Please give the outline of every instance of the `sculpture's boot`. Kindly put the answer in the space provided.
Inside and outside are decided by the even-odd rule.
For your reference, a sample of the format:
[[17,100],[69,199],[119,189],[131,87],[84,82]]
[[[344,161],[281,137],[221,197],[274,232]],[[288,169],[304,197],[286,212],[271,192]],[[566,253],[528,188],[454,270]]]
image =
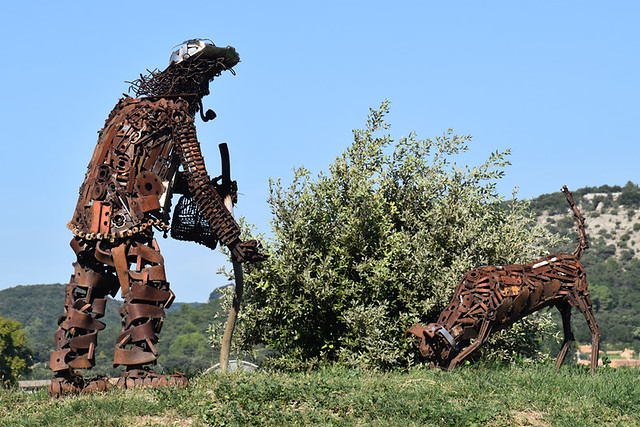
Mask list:
[[55,374],[50,383],[48,389],[50,398],[59,398],[66,395],[82,393],[90,393],[98,391],[106,391],[109,387],[109,382],[107,378],[103,376],[97,376],[90,379],[85,379],[79,374],[73,371],[60,371]]

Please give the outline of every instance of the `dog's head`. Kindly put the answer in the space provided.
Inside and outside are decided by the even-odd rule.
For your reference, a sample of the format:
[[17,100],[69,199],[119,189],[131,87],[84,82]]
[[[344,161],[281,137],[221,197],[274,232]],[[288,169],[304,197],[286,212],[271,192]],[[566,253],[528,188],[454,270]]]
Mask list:
[[446,368],[451,360],[456,355],[455,346],[455,342],[452,336],[443,326],[436,323],[431,323],[425,326],[420,323],[417,323],[405,332],[405,337],[413,336],[412,337],[422,356],[431,362],[432,367]]

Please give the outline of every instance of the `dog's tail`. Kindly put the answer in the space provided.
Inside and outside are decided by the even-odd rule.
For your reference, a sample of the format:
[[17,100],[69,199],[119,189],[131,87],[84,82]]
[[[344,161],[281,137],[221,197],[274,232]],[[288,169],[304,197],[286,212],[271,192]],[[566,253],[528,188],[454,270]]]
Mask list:
[[581,214],[573,199],[571,192],[568,189],[566,185],[562,186],[562,191],[565,195],[570,206],[572,210],[576,221],[578,232],[578,245],[573,254],[576,258],[580,259],[585,250],[590,247],[589,245],[584,227],[584,223],[585,219]]

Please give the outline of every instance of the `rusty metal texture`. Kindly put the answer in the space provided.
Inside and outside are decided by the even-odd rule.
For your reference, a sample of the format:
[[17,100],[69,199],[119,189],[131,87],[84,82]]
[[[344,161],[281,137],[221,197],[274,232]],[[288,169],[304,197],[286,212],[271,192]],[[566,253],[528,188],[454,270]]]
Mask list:
[[237,192],[235,182],[223,187],[208,175],[197,138],[194,118],[198,110],[206,121],[216,115],[210,110],[203,116],[202,97],[209,93],[209,82],[225,70],[230,70],[240,60],[234,49],[207,45],[202,54],[170,65],[162,72],[156,71],[133,82],[132,87],[138,98],[126,96],[119,101],[106,120],[87,170],[74,215],[68,225],[76,237],[70,243],[78,258],[66,291],[64,313],[59,320],[49,367],[55,372],[49,391],[52,397],[85,391],[104,390],[108,384],[104,378],[84,379],[74,370],[94,367],[98,332],[106,327],[99,319],[103,317],[108,294],[114,297],[120,288],[124,302],[120,310],[122,330],[116,341],[114,364],[126,367],[117,385],[124,388],[140,385],[187,385],[184,375],[158,376],[148,368],[156,363],[158,355],[155,347],[165,316],[164,309],[170,306],[174,296],[165,277],[164,261],[154,236],[154,229],[167,235],[171,221],[171,197],[175,192],[191,202],[191,213],[197,210],[198,222],[193,222],[189,212],[180,214],[173,221],[180,238],[204,244],[214,249],[218,241],[229,248],[235,262],[254,262],[264,260],[259,242],[240,240],[240,228],[223,202],[223,197]]
[[521,265],[487,266],[474,269],[465,274],[455,289],[452,301],[441,313],[437,321],[426,325],[417,323],[408,330],[405,335],[413,338],[422,355],[430,361],[432,366],[452,370],[482,345],[492,333],[509,326],[526,316],[548,306],[556,306],[562,315],[564,340],[556,361],[556,369],[561,365],[574,338],[570,326],[571,307],[577,307],[585,317],[592,336],[591,371],[597,369],[600,331],[593,314],[592,304],[587,287],[586,273],[579,259],[588,246],[583,219],[569,191],[565,185],[562,190],[571,206],[578,228],[578,245],[573,254],[557,253],[528,264]]
[[125,389],[143,386],[157,387],[168,386],[186,387],[188,384],[188,379],[183,374],[179,373],[168,375],[161,375],[145,369],[136,369],[125,372],[118,380],[116,384],[119,388]]

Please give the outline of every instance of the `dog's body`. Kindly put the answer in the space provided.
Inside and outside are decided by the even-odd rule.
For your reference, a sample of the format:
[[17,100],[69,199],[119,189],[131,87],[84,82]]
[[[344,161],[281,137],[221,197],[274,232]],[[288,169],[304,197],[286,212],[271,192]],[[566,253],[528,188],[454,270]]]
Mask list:
[[483,344],[490,334],[506,327],[528,315],[545,307],[555,305],[561,312],[563,323],[564,341],[556,362],[556,368],[561,365],[574,338],[570,326],[571,308],[575,306],[584,314],[592,335],[591,370],[597,367],[600,331],[593,315],[591,300],[588,293],[586,275],[580,260],[582,253],[588,246],[583,224],[584,220],[574,203],[571,194],[565,186],[563,190],[574,212],[578,226],[579,244],[573,254],[562,253],[550,255],[530,264],[480,267],[466,273],[456,288],[452,301],[440,315],[437,322],[424,326],[419,322],[406,332],[419,338],[417,344],[423,356],[431,359],[432,365],[451,370]]

